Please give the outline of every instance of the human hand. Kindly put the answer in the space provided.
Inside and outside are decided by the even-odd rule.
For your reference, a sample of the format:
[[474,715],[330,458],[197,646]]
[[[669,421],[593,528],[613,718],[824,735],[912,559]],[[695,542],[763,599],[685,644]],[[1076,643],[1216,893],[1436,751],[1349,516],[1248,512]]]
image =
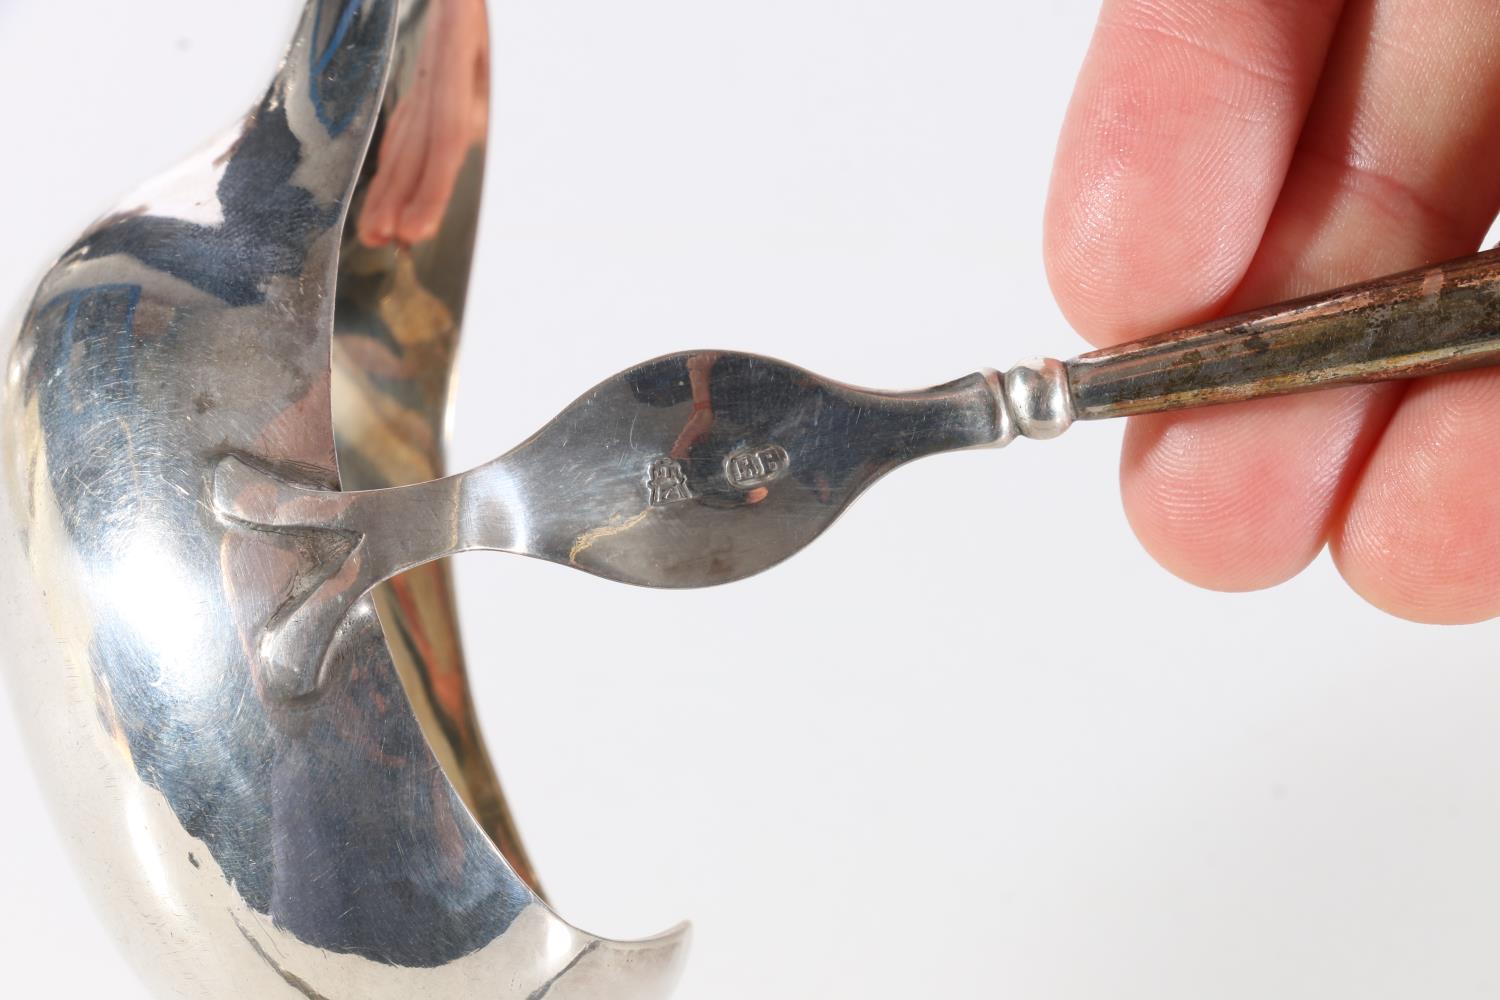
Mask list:
[[461,170],[471,148],[484,140],[488,121],[489,84],[486,15],[483,0],[434,0],[410,87],[399,100],[387,124],[376,156],[377,167],[355,226],[360,240],[371,247],[393,243],[409,246],[433,238],[440,228]]
[[[1107,0],[1062,132],[1047,213],[1045,240],[1049,277],[1064,312],[1089,341],[1104,345],[1474,251],[1500,208],[1500,8],[1492,0]],[[1371,603],[1395,615],[1426,622],[1471,622],[1500,615],[1500,372],[1480,371],[1394,384],[1363,386],[1130,420],[1122,456],[1121,483],[1126,513],[1147,551],[1178,576],[1210,589],[1245,590],[1275,585],[1299,573],[1327,543],[1346,582]]]

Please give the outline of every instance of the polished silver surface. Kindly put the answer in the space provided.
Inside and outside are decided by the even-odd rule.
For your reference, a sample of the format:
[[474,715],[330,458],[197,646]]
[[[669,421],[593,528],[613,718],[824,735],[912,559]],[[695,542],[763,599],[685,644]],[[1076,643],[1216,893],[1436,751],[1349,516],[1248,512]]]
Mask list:
[[[473,0],[311,0],[280,71],[250,114],[204,151],[128,198],[79,238],[43,278],[9,353],[0,422],[0,595],[6,675],[61,832],[123,949],[155,991],[170,997],[497,997],[595,1000],[665,996],[675,980],[687,934],[681,929],[639,944],[604,941],[559,919],[511,863],[471,801],[498,793],[471,764],[483,746],[463,726],[467,701],[447,688],[424,733],[372,600],[356,601],[345,617],[328,682],[313,698],[287,699],[254,654],[265,623],[325,561],[330,540],[250,529],[214,510],[214,474],[228,454],[329,490],[341,484],[336,448],[356,484],[381,485],[439,474],[440,419],[471,235],[483,107],[470,106],[452,143],[425,124],[452,96],[422,94],[431,67],[479,74]],[[438,608],[395,609],[437,648],[444,633],[441,576],[397,596],[436,596]],[[455,659],[435,652],[412,667],[416,684]],[[397,424],[417,447],[397,461],[389,429]],[[337,312],[340,334],[339,391],[329,362]],[[444,158],[460,161],[450,185]],[[378,125],[380,151],[365,160]]]
[[873,481],[903,462],[941,451],[995,443],[1009,437],[1010,423],[992,377],[979,373],[933,389],[895,393],[852,388],[770,359],[735,352],[703,351],[659,358],[614,376],[593,388],[522,445],[494,461],[462,474],[404,487],[363,491],[330,490],[292,464],[276,465],[231,453],[220,460],[213,480],[213,509],[254,536],[290,540],[312,555],[304,575],[269,617],[254,647],[267,688],[288,699],[317,691],[344,640],[341,630],[350,608],[374,585],[411,568],[463,551],[487,549],[535,556],[621,582],[657,587],[701,587],[734,581],[769,568],[811,542]]
[[159,993],[175,996],[643,998],[666,996],[683,959],[684,929],[642,943],[609,942],[569,926],[545,903],[485,750],[469,695],[444,557],[474,548],[520,553],[638,586],[695,587],[728,582],[768,568],[814,540],[868,485],[899,464],[934,452],[1059,435],[1074,421],[1494,363],[1500,351],[1500,257],[1478,258],[1064,362],[1043,359],[910,393],[856,389],[759,356],[712,349],[661,357],[602,381],[529,439],[485,466],[445,477],[442,445],[452,363],[461,331],[486,137],[488,47],[482,0],[311,0],[282,70],[249,116],[201,154],[129,198],[64,252],[28,305],[6,368],[0,419],[0,604],[6,672],[63,833],[128,954]]
[[1022,361],[1004,375],[1004,393],[1006,404],[1021,436],[1041,440],[1055,438],[1067,430],[1074,420],[1074,410],[1067,366],[1062,362],[1048,357]]
[[[489,98],[489,40],[484,0],[437,0],[421,17],[409,16],[398,35],[377,129],[377,150],[356,181],[339,256],[332,347],[331,408],[340,479],[343,489],[378,489],[441,477],[452,371],[463,325],[487,143]],[[453,582],[447,561],[422,565],[373,589],[371,595],[392,659],[426,738],[461,798],[519,876],[539,893],[540,885],[507,805],[476,718],[458,627]]]

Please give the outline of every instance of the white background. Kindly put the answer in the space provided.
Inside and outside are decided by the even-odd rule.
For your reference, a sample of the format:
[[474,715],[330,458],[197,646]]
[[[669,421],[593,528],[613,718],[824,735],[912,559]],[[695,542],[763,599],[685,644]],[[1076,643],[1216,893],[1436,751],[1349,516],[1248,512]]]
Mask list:
[[[689,998],[1462,998],[1500,995],[1500,627],[1436,630],[1386,619],[1344,590],[1325,559],[1289,587],[1245,597],[1196,592],[1139,552],[1117,504],[1115,426],[1080,426],[1059,442],[931,459],[890,476],[803,556],[748,583],[695,594],[639,591],[509,556],[460,560],[464,619],[488,738],[545,884],[564,916],[595,933],[633,937],[692,917],[698,932],[680,995]],[[1096,10],[1093,1],[496,0],[492,153],[457,411],[455,463],[471,465],[517,442],[599,377],[666,350],[721,345],[778,356],[850,382],[892,387],[928,384],[1034,353],[1073,354],[1080,347],[1051,302],[1040,262],[1040,218],[1055,137]],[[124,191],[196,147],[255,99],[288,36],[297,0],[0,1],[0,303],[20,300],[52,254]],[[60,851],[14,731],[0,725],[0,943],[8,997],[144,996],[92,915]]]

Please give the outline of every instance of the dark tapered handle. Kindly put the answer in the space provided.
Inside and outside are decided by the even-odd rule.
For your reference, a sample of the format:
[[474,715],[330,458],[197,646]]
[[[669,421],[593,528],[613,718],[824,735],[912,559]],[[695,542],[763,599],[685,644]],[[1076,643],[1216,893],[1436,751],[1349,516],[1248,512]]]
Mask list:
[[1086,354],[1066,363],[1075,417],[1093,419],[1203,406],[1350,384],[1409,378],[1500,363],[1500,248],[1480,254]]

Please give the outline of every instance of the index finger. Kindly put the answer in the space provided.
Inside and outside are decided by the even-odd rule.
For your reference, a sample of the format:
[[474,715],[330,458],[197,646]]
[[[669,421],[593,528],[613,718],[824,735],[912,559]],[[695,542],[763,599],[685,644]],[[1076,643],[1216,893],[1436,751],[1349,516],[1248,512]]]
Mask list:
[[1286,174],[1343,5],[1339,0],[1106,0],[1061,133],[1046,215],[1044,239],[1049,278],[1062,310],[1078,331],[1097,345],[1113,343],[1206,318],[1220,309],[1242,280],[1259,243]]

